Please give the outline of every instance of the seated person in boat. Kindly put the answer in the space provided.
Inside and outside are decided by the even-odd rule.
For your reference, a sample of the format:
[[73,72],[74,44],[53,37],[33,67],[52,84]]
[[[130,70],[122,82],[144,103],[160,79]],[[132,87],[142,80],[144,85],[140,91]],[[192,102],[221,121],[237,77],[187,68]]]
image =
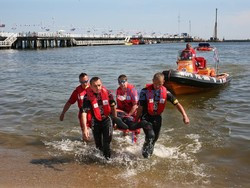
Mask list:
[[195,48],[194,50],[189,42],[188,44],[187,42],[186,47],[183,51],[184,53],[184,51],[188,51],[192,53],[192,57],[196,57],[196,53]]
[[183,60],[192,60],[193,54],[189,51],[185,51],[185,50],[181,52],[180,59]]

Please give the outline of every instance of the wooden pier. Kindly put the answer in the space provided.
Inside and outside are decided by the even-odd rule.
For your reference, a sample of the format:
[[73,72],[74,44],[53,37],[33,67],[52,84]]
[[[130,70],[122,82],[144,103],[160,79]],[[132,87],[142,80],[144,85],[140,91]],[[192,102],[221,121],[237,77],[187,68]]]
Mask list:
[[140,36],[141,37],[135,36],[131,37],[125,36],[118,36],[114,35],[102,36],[92,36],[76,34],[72,34],[50,33],[37,33],[26,33],[25,34],[21,33],[17,34],[13,33],[0,33],[0,49],[32,49],[47,48],[64,47],[83,46],[106,45],[124,45],[128,39],[140,39],[141,44],[151,44],[169,42],[191,42],[193,38],[183,37],[170,37]]

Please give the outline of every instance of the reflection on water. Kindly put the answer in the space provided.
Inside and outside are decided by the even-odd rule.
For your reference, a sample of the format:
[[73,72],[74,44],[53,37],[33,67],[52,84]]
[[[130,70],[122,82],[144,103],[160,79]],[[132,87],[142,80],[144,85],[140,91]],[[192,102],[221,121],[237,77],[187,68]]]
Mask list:
[[99,76],[108,89],[114,91],[117,87],[117,77],[121,74],[126,74],[128,78],[138,89],[142,89],[146,83],[150,83],[154,73],[166,69],[175,68],[176,57],[177,51],[184,48],[185,44],[170,44],[131,46],[84,47],[44,50],[25,51],[9,50],[0,51],[0,117],[1,125],[0,129],[1,145],[17,148],[28,148],[32,151],[31,145],[44,152],[48,152],[53,160],[34,160],[30,163],[47,165],[57,161],[61,164],[70,163],[89,164],[89,171],[94,169],[98,175],[96,181],[103,180],[110,184],[102,174],[105,165],[105,174],[114,177],[117,181],[121,179],[124,186],[136,186],[140,185],[164,187],[164,185],[211,186],[224,186],[247,185],[249,181],[250,151],[248,146],[250,138],[249,124],[250,116],[250,105],[249,66],[250,58],[246,55],[250,53],[249,43],[216,43],[215,45],[219,51],[221,72],[229,72],[233,78],[229,85],[221,89],[193,95],[178,96],[178,99],[185,108],[191,120],[190,126],[184,126],[180,113],[169,103],[163,115],[163,124],[159,140],[156,144],[154,154],[151,159],[142,159],[141,150],[145,135],[141,133],[137,144],[132,144],[130,136],[122,137],[119,131],[115,131],[112,146],[113,153],[110,161],[105,161],[99,151],[95,149],[93,140],[85,145],[81,140],[81,132],[78,124],[76,104],[66,113],[64,122],[59,122],[59,114],[74,88],[78,85],[78,76],[80,72],[86,72],[91,76]]

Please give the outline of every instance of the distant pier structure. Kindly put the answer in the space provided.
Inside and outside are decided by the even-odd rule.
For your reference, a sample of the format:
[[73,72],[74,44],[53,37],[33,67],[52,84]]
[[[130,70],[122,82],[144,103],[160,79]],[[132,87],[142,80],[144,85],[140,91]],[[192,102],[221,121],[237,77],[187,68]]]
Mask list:
[[48,48],[63,47],[84,46],[107,45],[125,45],[128,38],[132,39],[136,39],[140,40],[140,44],[151,44],[169,42],[192,42],[194,38],[187,36],[173,36],[169,37],[163,36],[129,36],[105,35],[107,36],[92,35],[70,34],[54,33],[34,32],[32,33],[0,33],[0,49],[4,49],[8,48],[15,49],[31,49]]

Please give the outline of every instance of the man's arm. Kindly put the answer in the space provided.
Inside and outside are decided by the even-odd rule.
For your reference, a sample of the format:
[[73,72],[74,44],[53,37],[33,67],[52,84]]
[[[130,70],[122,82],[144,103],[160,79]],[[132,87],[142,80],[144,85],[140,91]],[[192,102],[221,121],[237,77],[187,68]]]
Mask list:
[[181,113],[183,117],[183,121],[185,124],[189,124],[190,122],[190,121],[183,107],[179,102],[177,105],[176,103],[176,107],[180,113]]
[[81,116],[80,120],[83,126],[82,128],[83,140],[88,141],[90,138],[89,131],[87,125],[87,113],[86,112],[82,112],[81,115]]
[[107,91],[109,92],[109,101],[111,109],[111,113],[113,117],[117,117],[116,104],[116,103],[112,94],[111,91]]
[[71,103],[67,102],[66,102],[64,106],[63,111],[62,111],[59,119],[61,120],[59,121],[63,121],[65,113],[67,112],[71,105]]
[[111,112],[113,117],[117,117],[117,115],[116,106],[114,105],[115,106],[111,106]]
[[136,104],[134,105],[133,105],[129,113],[127,114],[130,115],[134,114],[138,107],[138,105]]
[[65,113],[67,112],[71,105],[75,103],[77,100],[77,90],[74,90],[71,95],[69,99],[65,104],[62,112],[59,118],[61,122],[62,121],[63,121]]
[[143,111],[143,107],[144,107],[146,103],[147,105],[146,95],[146,91],[148,91],[144,88],[145,89],[142,89],[140,93],[139,104],[137,110],[136,119],[135,119],[137,123],[138,121],[142,115]]
[[137,112],[135,121],[136,121],[137,123],[140,118],[142,114],[143,108],[140,104],[137,109]]
[[129,113],[127,114],[129,115],[133,115],[137,109],[138,107],[138,95],[137,91],[135,87],[133,87],[131,92],[132,94],[131,98],[133,106],[132,107]]
[[185,124],[189,124],[189,122],[190,122],[188,117],[183,107],[171,92],[167,91],[167,100],[173,104],[174,105],[175,105],[178,110],[182,115],[183,117],[183,121]]
[[82,128],[82,132],[83,140],[88,141],[90,139],[89,130],[87,126],[87,114],[91,109],[91,105],[89,100],[88,99],[87,95],[85,95],[83,100],[83,104],[81,108],[80,109],[80,114],[81,112],[80,119],[82,127],[80,128]]

